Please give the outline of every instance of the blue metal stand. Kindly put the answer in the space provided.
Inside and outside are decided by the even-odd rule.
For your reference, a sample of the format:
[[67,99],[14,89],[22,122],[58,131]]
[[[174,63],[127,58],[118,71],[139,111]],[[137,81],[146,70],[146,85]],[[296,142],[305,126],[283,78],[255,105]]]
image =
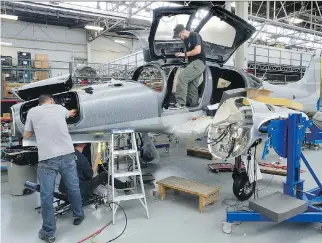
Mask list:
[[[301,151],[301,146],[304,140],[306,127],[310,126],[310,122],[305,119],[301,114],[291,114],[287,120],[277,120],[271,121],[269,125],[261,130],[265,130],[268,132],[270,139],[270,145],[274,148],[278,155],[287,159],[287,174],[286,181],[284,184],[284,194],[306,201],[308,205],[308,211],[287,220],[284,222],[322,222],[322,185],[310,165]],[[256,212],[227,212],[227,223],[253,221],[271,222],[271,220]],[[306,192],[303,191],[304,187],[304,180],[300,179],[301,169],[300,160],[302,160],[308,169],[318,186],[318,187]]]

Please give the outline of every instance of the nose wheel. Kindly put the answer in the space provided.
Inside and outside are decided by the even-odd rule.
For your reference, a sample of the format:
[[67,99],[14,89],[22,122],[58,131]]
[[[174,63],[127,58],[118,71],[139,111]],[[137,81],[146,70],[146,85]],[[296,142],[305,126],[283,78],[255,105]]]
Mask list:
[[256,182],[250,183],[247,175],[246,172],[243,172],[238,175],[239,174],[235,174],[233,177],[234,181],[233,186],[233,191],[234,195],[239,199],[237,200],[243,201],[248,200],[254,193],[256,185]]

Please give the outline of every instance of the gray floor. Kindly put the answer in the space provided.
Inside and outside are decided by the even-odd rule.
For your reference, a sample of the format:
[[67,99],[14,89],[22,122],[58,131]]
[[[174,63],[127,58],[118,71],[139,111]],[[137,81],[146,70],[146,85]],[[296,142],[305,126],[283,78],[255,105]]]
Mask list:
[[[233,228],[233,233],[229,235],[223,233],[221,229],[221,222],[225,220],[226,207],[237,203],[232,194],[232,182],[231,173],[214,174],[208,170],[207,164],[211,161],[184,156],[185,150],[172,148],[169,155],[163,153],[160,163],[149,166],[150,171],[154,172],[156,180],[162,179],[168,176],[175,175],[221,186],[220,199],[215,205],[207,206],[203,214],[198,211],[198,201],[196,197],[183,194],[168,193],[166,200],[161,201],[157,195],[153,196],[154,185],[146,185],[150,215],[150,219],[145,218],[144,210],[138,201],[130,201],[122,203],[128,218],[128,225],[125,233],[114,242],[135,242],[146,243],[182,242],[186,243],[205,242],[237,242],[241,243],[258,242],[265,243],[284,242],[299,243],[303,242],[322,243],[322,234],[319,230],[319,224],[300,224],[283,223],[279,224],[269,223],[243,223]],[[11,196],[7,182],[2,182],[1,187],[1,242],[10,243],[41,242],[37,237],[37,233],[41,224],[41,216],[33,208],[39,205],[39,194],[35,193],[27,196]],[[90,206],[85,208],[86,218],[80,226],[73,226],[71,213],[59,217],[57,224],[57,243],[70,243],[77,242],[97,230],[111,220],[111,211],[102,205],[98,210]],[[116,236],[122,231],[125,221],[121,211],[118,212],[116,225],[106,228],[93,242],[106,242]],[[267,188],[258,194],[262,196],[282,189],[282,183],[286,178],[278,176],[264,175],[264,179],[259,182],[259,188],[265,188],[271,182]],[[310,151],[306,150],[305,154],[318,176],[322,179],[321,161],[322,151]],[[303,176],[306,181],[305,188],[309,189],[317,186],[307,171]],[[4,175],[2,181],[6,180]]]

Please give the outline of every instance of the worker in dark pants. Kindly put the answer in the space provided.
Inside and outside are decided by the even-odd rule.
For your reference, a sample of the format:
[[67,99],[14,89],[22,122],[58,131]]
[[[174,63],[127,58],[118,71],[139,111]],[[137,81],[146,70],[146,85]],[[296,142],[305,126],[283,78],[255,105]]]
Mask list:
[[185,108],[188,102],[191,107],[194,107],[198,105],[199,96],[198,92],[199,80],[205,69],[206,56],[203,41],[199,33],[187,31],[182,24],[178,24],[174,30],[174,34],[173,38],[178,38],[184,41],[185,46],[187,51],[186,53],[176,53],[176,57],[188,57],[188,65],[182,70],[180,74],[177,82],[175,98],[176,98],[176,103],[171,105],[169,108],[172,109],[178,109]]
[[[75,149],[75,153],[77,157],[76,161],[78,174],[79,178],[79,184],[83,200],[84,201],[90,198],[95,190],[98,186],[104,183],[108,183],[108,175],[105,171],[101,173],[93,178],[94,173],[96,173],[98,169],[98,164],[100,160],[100,155],[98,153],[92,166],[87,157],[83,154],[86,143],[74,144]],[[114,185],[116,189],[124,189],[129,187],[128,183],[122,182],[115,178],[114,181]],[[59,188],[59,192],[66,193],[66,187],[63,178],[60,182]]]
[[76,167],[76,158],[71,137],[68,130],[66,119],[76,115],[76,110],[69,111],[61,105],[57,105],[51,95],[41,95],[39,98],[39,106],[30,109],[28,113],[24,129],[24,138],[27,139],[35,135],[37,143],[39,161],[37,170],[40,187],[40,194],[43,224],[38,234],[39,238],[47,242],[55,242],[56,223],[53,205],[54,192],[57,173],[59,173],[66,183],[67,193],[73,211],[74,221],[74,225],[79,225],[84,218],[84,212],[82,206],[82,200],[80,192],[79,183]]

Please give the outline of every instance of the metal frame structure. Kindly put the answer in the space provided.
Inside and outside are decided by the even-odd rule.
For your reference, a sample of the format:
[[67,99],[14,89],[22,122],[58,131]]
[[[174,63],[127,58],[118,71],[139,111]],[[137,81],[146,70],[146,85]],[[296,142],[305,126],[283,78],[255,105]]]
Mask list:
[[[219,5],[223,5],[235,12],[235,2],[226,2],[209,1],[197,2],[191,1],[161,2],[130,2],[126,1],[96,2],[77,2],[79,3],[55,1],[44,3],[36,2],[12,2],[4,1],[0,3],[2,13],[18,15],[20,20],[30,22],[67,26],[71,28],[83,28],[87,24],[100,26],[104,28],[102,32],[88,31],[88,40],[91,41],[102,35],[109,36],[119,34],[119,31],[126,30],[140,30],[149,28],[153,9],[159,7],[177,5],[200,5],[204,6]],[[307,50],[322,48],[322,2],[315,0],[311,1],[250,1],[248,5],[248,18],[258,28],[249,44],[256,43],[260,43],[266,45],[277,45],[282,42],[285,48],[297,48]],[[134,36],[121,34],[123,37],[132,38]]]
[[305,49],[303,50],[321,49],[322,45],[322,3],[318,1],[296,1],[292,2],[284,1],[263,1],[259,2],[250,2],[249,13],[249,20],[256,26],[257,30],[250,43],[256,42],[267,45],[274,45],[282,43],[285,48],[292,48]]
[[[314,203],[322,203],[322,185],[309,163],[301,151],[301,145],[304,140],[306,128],[310,126],[312,122],[305,120],[307,119],[300,114],[290,114],[287,120],[279,120],[271,121],[267,128],[261,128],[270,134],[270,145],[274,147],[279,156],[287,158],[287,175],[283,190],[284,194],[306,201],[308,206],[308,211],[284,221],[287,222],[322,222],[322,207],[317,207]],[[226,219],[229,226],[227,231],[227,227],[223,226],[224,233],[231,233],[231,223],[236,222],[251,222],[256,221],[271,222],[271,220],[257,212],[252,211],[250,212],[240,212],[227,212],[227,217]],[[306,166],[318,186],[319,187],[309,190],[308,192],[304,192],[304,180],[301,179],[301,165],[300,161],[301,159]]]

